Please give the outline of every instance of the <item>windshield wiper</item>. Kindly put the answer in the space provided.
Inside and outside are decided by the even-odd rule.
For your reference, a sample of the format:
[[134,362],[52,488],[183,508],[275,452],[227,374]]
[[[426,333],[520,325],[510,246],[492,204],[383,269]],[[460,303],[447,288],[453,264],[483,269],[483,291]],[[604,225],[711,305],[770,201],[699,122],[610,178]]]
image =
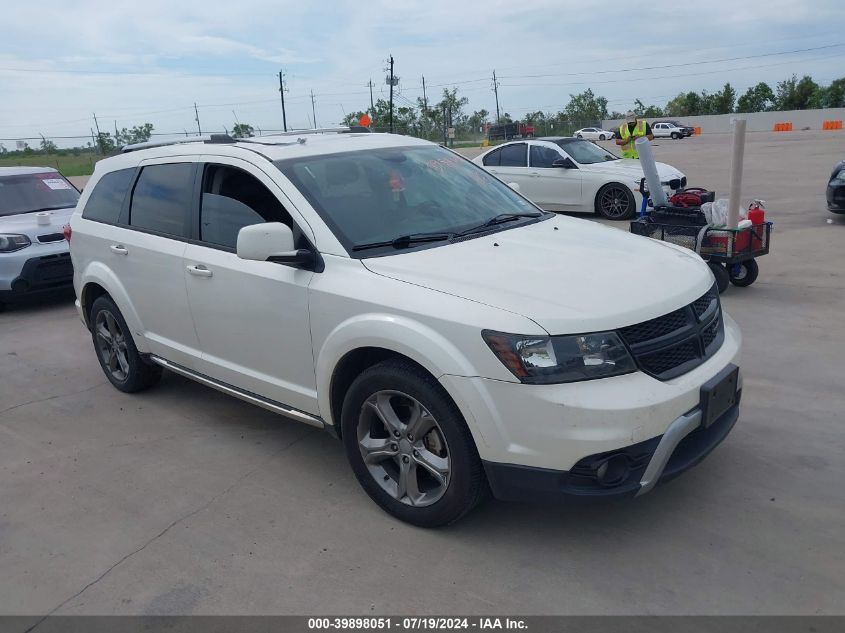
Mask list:
[[62,205],[58,206],[51,206],[28,210],[23,213],[31,213],[47,211],[55,210],[59,210],[72,207],[76,205]]
[[433,232],[429,233],[418,233],[400,236],[390,240],[356,245],[352,247],[352,251],[358,251],[376,248],[389,247],[396,249],[404,249],[414,244],[441,241],[452,239],[455,235],[454,233],[440,232]]
[[541,212],[535,212],[531,213],[503,213],[491,218],[483,223],[465,230],[457,234],[458,236],[462,236],[483,230],[497,225],[522,219],[523,218],[535,218],[540,217],[544,214]]

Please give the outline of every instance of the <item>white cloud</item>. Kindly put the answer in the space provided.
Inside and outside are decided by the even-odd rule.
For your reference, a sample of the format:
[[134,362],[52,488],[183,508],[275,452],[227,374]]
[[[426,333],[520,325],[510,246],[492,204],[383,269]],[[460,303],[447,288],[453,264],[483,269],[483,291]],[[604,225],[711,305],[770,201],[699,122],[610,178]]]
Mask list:
[[[421,95],[420,76],[425,74],[431,99],[437,99],[443,85],[456,84],[470,100],[470,109],[494,109],[488,78],[495,67],[502,78],[501,107],[518,115],[528,110],[563,108],[570,94],[591,86],[620,110],[637,98],[661,104],[681,90],[716,89],[727,80],[740,89],[761,80],[773,82],[792,73],[808,73],[827,81],[840,75],[845,47],[803,54],[662,70],[604,74],[607,70],[703,61],[804,48],[843,41],[835,26],[841,11],[838,0],[799,4],[786,0],[712,0],[706,6],[687,0],[610,0],[590,3],[553,0],[499,0],[458,2],[442,0],[383,0],[304,3],[291,0],[242,0],[236,3],[183,0],[112,1],[78,0],[71,5],[57,0],[10,4],[4,11],[0,72],[4,98],[0,106],[0,136],[86,133],[94,111],[122,127],[150,120],[159,131],[193,130],[193,102],[199,103],[204,128],[230,126],[235,116],[261,126],[280,125],[277,70],[283,66],[288,74],[289,123],[306,126],[311,108],[309,92],[315,90],[318,122],[328,125],[370,102],[366,81],[374,79],[376,98],[384,91],[383,65],[391,52],[402,80],[400,100]],[[666,30],[666,16],[703,16],[700,28],[693,20],[679,32]],[[103,74],[127,69],[139,74]],[[101,73],[49,73],[55,70]]]

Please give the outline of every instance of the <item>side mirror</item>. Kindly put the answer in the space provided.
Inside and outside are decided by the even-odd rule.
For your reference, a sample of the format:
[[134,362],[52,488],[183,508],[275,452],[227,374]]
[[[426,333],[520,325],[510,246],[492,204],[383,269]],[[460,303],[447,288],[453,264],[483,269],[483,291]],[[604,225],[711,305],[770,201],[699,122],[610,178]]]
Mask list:
[[236,253],[238,257],[242,259],[256,261],[268,261],[308,268],[316,267],[317,257],[314,252],[308,249],[295,249],[293,235],[290,227],[282,223],[271,222],[252,225],[241,228],[238,234]]
[[577,167],[570,157],[560,158],[553,161],[552,166],[554,168],[573,169],[577,169]]
[[511,189],[518,193],[520,192],[520,186],[518,183],[514,182],[509,182],[508,185]]
[[294,252],[294,241],[291,229],[283,223],[271,222],[246,226],[240,229],[238,234],[236,252],[238,257],[245,260],[262,261],[267,261],[273,256]]

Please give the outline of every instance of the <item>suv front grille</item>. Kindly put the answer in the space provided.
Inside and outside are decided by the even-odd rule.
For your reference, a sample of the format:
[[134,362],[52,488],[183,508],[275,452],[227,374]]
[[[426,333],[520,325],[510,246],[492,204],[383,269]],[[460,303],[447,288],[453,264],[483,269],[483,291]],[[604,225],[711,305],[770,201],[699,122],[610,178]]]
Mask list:
[[688,372],[702,363],[719,349],[724,339],[724,330],[718,292],[715,286],[704,295],[685,307],[660,317],[620,329],[620,335],[629,348],[640,369],[659,380],[667,380]]

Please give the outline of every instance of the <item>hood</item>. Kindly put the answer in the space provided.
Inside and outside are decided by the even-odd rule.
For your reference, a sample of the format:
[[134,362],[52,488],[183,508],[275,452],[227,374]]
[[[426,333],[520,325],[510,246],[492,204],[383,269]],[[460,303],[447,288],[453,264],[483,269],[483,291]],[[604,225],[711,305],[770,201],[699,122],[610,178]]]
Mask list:
[[361,263],[375,273],[519,314],[533,320],[551,334],[582,333],[613,329],[641,322],[668,313],[697,299],[713,285],[712,273],[702,259],[690,251],[586,220],[558,216],[552,219],[453,244],[389,256],[364,259]]
[[38,213],[24,213],[6,216],[0,216],[0,232],[6,232],[24,234],[31,238],[47,234],[62,232],[64,225],[68,224],[75,207],[62,208],[43,212],[48,214],[49,223],[44,225],[38,224]]
[[[621,159],[619,160],[583,165],[579,165],[580,168],[594,173],[603,173],[615,175],[620,178],[630,175],[637,184],[644,174],[640,161],[635,159]],[[679,178],[684,175],[677,169],[665,163],[655,162],[657,170],[662,182],[675,178]]]

